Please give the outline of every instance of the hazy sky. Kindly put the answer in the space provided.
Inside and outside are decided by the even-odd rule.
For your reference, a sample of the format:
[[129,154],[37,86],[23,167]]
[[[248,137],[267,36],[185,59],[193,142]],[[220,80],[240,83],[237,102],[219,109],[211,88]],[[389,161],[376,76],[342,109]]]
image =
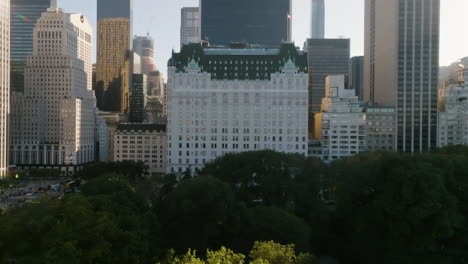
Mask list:
[[[157,66],[162,72],[166,73],[167,68],[166,64],[171,55],[171,49],[178,51],[180,34],[180,8],[186,6],[198,6],[198,0],[134,0],[134,34],[141,35],[150,34],[155,40],[155,59]],[[331,38],[340,36],[351,38],[351,50],[352,56],[363,55],[364,23],[364,0],[326,0],[326,36]],[[446,65],[468,55],[468,35],[466,31],[466,14],[468,10],[468,0],[441,0],[441,26],[440,65]],[[310,29],[310,0],[293,0],[293,39],[298,47],[302,47],[305,40],[308,36]],[[91,21],[94,26],[96,25],[96,0],[60,0],[60,7],[64,8],[66,12],[84,13]]]

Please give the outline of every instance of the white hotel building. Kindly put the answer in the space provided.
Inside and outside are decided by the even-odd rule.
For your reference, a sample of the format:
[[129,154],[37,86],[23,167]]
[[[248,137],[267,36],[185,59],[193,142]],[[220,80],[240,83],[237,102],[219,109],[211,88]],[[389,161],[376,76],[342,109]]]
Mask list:
[[25,72],[25,87],[24,94],[14,94],[13,101],[11,144],[11,164],[15,164],[20,168],[31,168],[36,167],[61,169],[64,175],[72,173],[83,165],[94,161],[95,129],[95,98],[91,87],[92,79],[92,27],[84,16],[80,14],[68,14],[57,8],[49,8],[37,22],[34,31],[33,54],[28,57]]
[[10,97],[10,0],[0,0],[0,178],[4,176],[8,166],[8,156],[9,134]]
[[168,66],[168,172],[181,172],[189,168],[193,170],[225,154],[247,151],[268,149],[288,153],[298,153],[307,156],[307,107],[308,89],[307,58],[305,53],[288,43],[276,49],[250,48],[240,46],[227,48],[213,47],[204,47],[200,44],[192,44],[184,46],[180,53],[175,53],[169,61]]

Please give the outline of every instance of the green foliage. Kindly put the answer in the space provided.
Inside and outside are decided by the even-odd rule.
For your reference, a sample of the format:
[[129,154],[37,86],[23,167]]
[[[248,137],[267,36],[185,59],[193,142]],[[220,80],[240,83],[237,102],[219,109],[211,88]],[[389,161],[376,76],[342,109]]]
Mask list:
[[147,166],[142,162],[124,161],[119,162],[110,162],[104,163],[102,162],[88,165],[82,170],[76,173],[75,177],[78,177],[84,179],[92,179],[106,174],[113,173],[119,174],[130,180],[134,181],[140,179],[145,176],[148,170]]
[[284,244],[294,244],[302,252],[308,252],[310,249],[310,232],[309,227],[305,221],[281,209],[272,207],[258,207],[256,208],[249,209],[248,218],[245,222],[245,233],[242,235],[246,241],[245,243],[250,245],[250,243],[257,240],[264,241],[275,241]]
[[[163,254],[168,256],[160,263],[233,264],[317,264],[319,259],[307,252],[315,252],[330,263],[338,263],[326,255],[334,256],[342,263],[382,264],[443,263],[468,264],[468,147],[454,146],[427,153],[414,155],[382,152],[365,153],[338,161],[326,166],[318,160],[267,151],[261,151],[226,155],[209,164],[194,177],[187,171],[181,182],[175,174],[161,178],[144,178],[145,169],[140,163],[101,163],[88,167],[78,175],[88,182],[81,187],[81,194],[69,196],[61,200],[42,200],[38,203],[6,211],[0,218],[0,263],[155,263]],[[20,181],[0,181],[0,186],[7,187]],[[205,254],[196,256],[197,251]]]
[[249,256],[253,260],[261,260],[267,263],[272,264],[294,264],[296,257],[295,252],[294,245],[283,245],[276,243],[272,241],[266,242],[255,242],[252,250]]
[[433,154],[411,155],[381,152],[383,153],[367,153],[335,162],[331,169],[331,176],[336,184],[336,192],[337,214],[342,224],[341,229],[346,239],[347,249],[343,248],[344,258],[356,263],[365,259],[380,259],[379,263],[431,263],[435,260],[450,261],[447,253],[445,240],[455,236],[465,224],[463,215],[459,211],[459,204],[456,195],[449,191],[446,184],[450,171],[438,161],[441,157]]
[[207,176],[200,176],[193,179],[182,182],[168,195],[160,202],[158,215],[163,227],[163,240],[166,246],[174,248],[178,252],[191,248],[202,251],[208,248],[218,248],[223,245],[227,245],[232,235],[240,227],[239,218],[239,213],[240,207],[235,201],[234,196],[229,186],[217,179]]
[[217,251],[213,251],[209,250],[207,252],[207,257],[206,264],[243,264],[244,262],[245,256],[242,254],[237,254],[235,253],[231,250],[224,247],[221,247],[221,249]]

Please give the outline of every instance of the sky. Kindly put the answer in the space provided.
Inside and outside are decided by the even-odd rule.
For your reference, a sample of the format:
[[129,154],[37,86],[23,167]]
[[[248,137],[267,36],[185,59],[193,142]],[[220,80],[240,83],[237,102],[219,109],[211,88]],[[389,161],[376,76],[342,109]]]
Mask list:
[[[180,8],[190,6],[198,6],[198,0],[134,0],[134,18],[133,29],[134,35],[144,35],[148,33],[155,39],[155,62],[159,70],[166,74],[167,70],[167,62],[171,55],[172,50],[177,52],[179,48],[180,32]],[[351,56],[363,55],[364,37],[364,0],[325,0],[326,10],[326,37],[330,38],[343,37],[351,39]],[[440,65],[447,65],[463,57],[468,56],[468,36],[466,32],[466,14],[468,10],[468,0],[441,0]],[[293,40],[297,46],[302,47],[305,40],[308,36],[310,31],[310,0],[293,0],[292,16]],[[96,34],[96,0],[60,0],[59,6],[67,12],[74,13],[82,13],[91,20]]]

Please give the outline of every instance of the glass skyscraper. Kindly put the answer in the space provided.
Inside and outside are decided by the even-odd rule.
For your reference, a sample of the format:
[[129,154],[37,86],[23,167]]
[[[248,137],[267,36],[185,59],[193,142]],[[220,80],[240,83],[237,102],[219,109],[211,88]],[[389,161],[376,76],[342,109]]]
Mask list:
[[97,0],[97,21],[108,18],[125,18],[132,19],[133,5],[133,0]]
[[440,0],[366,0],[365,31],[365,78],[364,99],[369,102],[384,105],[394,106],[397,110],[397,119],[396,128],[397,136],[396,149],[403,152],[423,152],[436,148],[437,140],[437,89],[438,83],[439,47]]
[[97,54],[96,77],[96,91],[97,105],[100,110],[106,111],[127,113],[129,106],[129,94],[132,80],[132,69],[130,60],[132,47],[132,14],[133,0],[97,0]]
[[37,21],[41,16],[42,13],[47,11],[50,6],[51,2],[50,0],[11,0],[10,18],[11,32],[10,42],[11,48],[11,90],[21,92],[24,90],[24,70],[26,63],[27,56],[31,55],[33,50],[33,30]]
[[232,42],[243,42],[249,44],[267,46],[280,46],[282,42],[291,41],[291,24],[292,20],[291,13],[291,0],[222,0],[200,0],[201,14],[201,39],[207,41],[212,45],[227,45]]

